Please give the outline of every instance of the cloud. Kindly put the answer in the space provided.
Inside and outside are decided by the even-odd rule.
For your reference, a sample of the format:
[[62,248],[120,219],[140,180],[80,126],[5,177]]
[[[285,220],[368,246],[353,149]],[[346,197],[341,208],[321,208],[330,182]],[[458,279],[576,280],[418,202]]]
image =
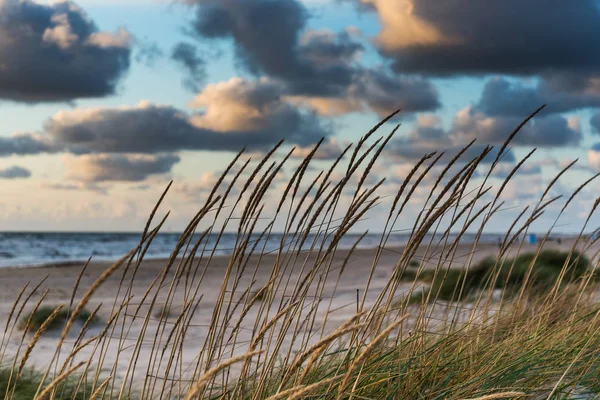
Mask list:
[[433,86],[425,79],[413,77],[395,76],[386,69],[365,68],[359,65],[360,57],[364,50],[363,44],[358,40],[353,29],[338,32],[305,29],[310,15],[302,3],[296,0],[232,0],[228,1],[212,0],[188,0],[187,3],[195,5],[196,15],[193,24],[194,31],[203,39],[233,39],[236,56],[245,69],[258,76],[266,76],[283,84],[287,96],[293,100],[309,106],[322,115],[337,115],[353,112],[372,111],[381,116],[402,107],[406,112],[429,111],[436,109],[440,106],[437,93]]
[[591,168],[597,171],[600,170],[600,143],[596,143],[598,144],[593,145],[591,149],[588,152],[588,163]]
[[356,0],[378,14],[382,27],[376,40],[382,53],[394,60],[394,69],[403,73],[434,74],[439,76],[458,74],[489,74],[528,75],[565,72],[576,73],[596,71],[600,65],[600,55],[597,50],[600,45],[600,11],[596,0],[582,0],[574,2],[564,2],[560,0],[512,0],[482,3],[459,0],[448,0],[441,3],[436,0]]
[[[444,174],[440,182],[445,185],[464,168],[464,162],[468,159],[464,158],[463,162],[457,162],[446,171],[447,165],[440,162],[430,167],[431,159],[419,167],[413,174],[412,181],[415,182],[417,178],[423,175],[420,186],[416,188],[415,194],[417,195],[414,199],[417,203],[424,201],[433,188],[433,186],[440,178],[443,172]],[[380,175],[376,177],[376,182],[382,178],[386,178],[386,183],[392,190],[391,197],[395,196],[399,186],[402,185],[415,166],[414,162],[408,162],[404,163],[399,163],[392,166],[388,165],[379,166],[376,171]],[[471,176],[470,185],[478,178],[485,174],[476,169]],[[474,154],[475,157],[479,154]],[[442,161],[448,161],[448,159]],[[429,171],[425,174],[428,169]]]
[[579,161],[572,165],[574,159],[570,158],[563,158],[563,159],[547,157],[543,159],[534,161],[528,161],[526,165],[529,165],[529,170],[540,167],[538,168],[542,169],[551,168],[558,170],[562,170],[570,166],[568,171],[576,171],[588,173],[595,173],[596,171],[587,164],[584,164]]
[[136,182],[145,180],[149,176],[169,173],[174,165],[180,161],[179,157],[173,154],[159,155],[105,154],[91,154],[74,157],[65,157],[64,162],[69,172],[66,178],[86,183],[92,183],[113,181],[120,182]]
[[[222,196],[227,190],[230,196],[238,196],[252,173],[253,167],[252,165],[241,172],[237,180],[234,185],[230,187],[234,178],[239,172],[241,164],[233,166],[225,176],[223,180],[220,179],[225,170],[215,170],[202,173],[199,178],[192,181],[178,181],[173,186],[173,190],[187,200],[191,200],[196,201],[205,197],[215,189]],[[283,171],[279,171],[271,182],[268,193],[275,190],[283,184],[287,184],[289,179]],[[254,180],[250,186],[250,190],[246,192],[247,194],[253,190],[258,181]],[[220,185],[216,185],[220,182]]]
[[31,0],[0,0],[0,98],[14,101],[31,103],[44,102],[69,101],[80,98],[104,97],[115,93],[118,83],[130,66],[131,35],[123,28],[114,33],[99,31],[93,21],[88,18],[84,11],[73,3],[68,1],[49,4],[39,4]]
[[205,110],[198,115],[192,116],[191,121],[198,129],[205,129],[215,134],[215,145],[222,141],[228,148],[232,143],[247,145],[249,149],[259,149],[269,147],[284,137],[288,144],[296,144],[302,146],[314,144],[322,137],[327,137],[331,135],[330,127],[326,126],[313,114],[309,112],[305,113],[292,105],[287,103],[283,97],[285,89],[279,83],[266,78],[262,78],[256,81],[250,81],[239,78],[233,78],[228,81],[209,85],[192,101],[191,106]]
[[12,166],[4,169],[0,169],[0,179],[20,179],[27,178],[31,177],[31,171],[25,168],[17,166]]
[[314,61],[314,56],[318,53],[317,48],[331,38],[324,39],[322,35],[307,39],[302,46],[299,42],[300,35],[307,23],[309,14],[304,5],[295,0],[272,1],[268,0],[233,0],[229,1],[211,0],[188,1],[196,4],[196,17],[194,21],[195,31],[203,38],[233,38],[237,57],[248,70],[258,75],[263,74],[281,79],[302,90],[321,94],[335,90],[336,84],[345,87],[350,81],[352,72],[343,61],[347,58],[347,54],[343,52],[342,62],[329,62],[324,65]]
[[326,68],[341,65],[351,66],[354,62],[358,60],[359,56],[364,50],[364,46],[353,40],[351,33],[347,31],[337,34],[328,30],[308,30],[301,36],[299,44],[299,52],[301,57],[317,68]]
[[[199,178],[192,182],[176,182],[173,186],[173,190],[185,198],[193,200],[197,200],[209,194],[215,187],[219,181],[223,171],[209,171],[201,174]],[[224,190],[229,185],[229,181],[223,181],[218,189]],[[237,194],[237,190],[233,189],[233,195]]]
[[[526,176],[520,179],[512,179],[507,183],[500,197],[502,199],[511,201],[511,205],[515,205],[533,203],[539,201],[543,192],[547,187],[547,183],[543,181],[541,175],[537,175],[535,176]],[[546,198],[550,198],[556,194],[556,188],[550,192],[550,195]]]
[[[542,165],[539,163],[526,162],[518,169],[515,175],[522,176],[534,176],[541,175],[542,171]],[[516,166],[516,164],[503,163],[496,166],[493,172],[494,176],[501,179],[506,179],[512,172]]]
[[146,191],[152,188],[152,185],[146,184],[137,184],[139,185],[134,185],[129,187],[128,189],[130,190],[137,191]]
[[55,182],[42,182],[38,184],[39,188],[60,191],[90,191],[98,193],[96,194],[106,195],[108,192],[108,188],[104,186],[97,185],[96,183],[90,182],[61,183]]
[[[511,145],[542,147],[555,147],[574,146],[579,144],[582,138],[581,128],[577,119],[573,118],[568,119],[558,114],[536,118],[528,122],[512,141]],[[522,122],[523,118],[515,117],[490,117],[468,106],[458,113],[453,121],[451,135],[461,142],[466,142],[476,138],[483,143],[498,144],[503,143],[516,127]]]
[[172,50],[171,55],[171,59],[178,63],[185,71],[187,76],[184,81],[184,86],[195,93],[200,90],[200,87],[206,76],[205,67],[205,62],[199,55],[195,46],[191,44],[183,42],[179,42]]
[[[336,138],[330,138],[329,140],[321,144],[313,156],[313,160],[333,160],[338,158],[341,154],[346,146],[342,146]],[[314,144],[313,146],[299,147],[296,148],[291,157],[296,158],[303,159],[309,155],[314,149]]]
[[490,116],[510,116],[525,117],[529,111],[534,109],[546,103],[545,113],[561,113],[580,109],[600,106],[600,92],[582,90],[574,91],[567,88],[561,89],[542,79],[537,85],[533,87],[510,81],[504,78],[495,78],[488,81],[485,86],[480,99],[475,108]]
[[596,134],[600,134],[600,112],[599,112],[595,114],[594,114],[591,119],[590,122],[592,128],[592,132]]
[[456,41],[456,38],[446,36],[433,24],[422,18],[415,13],[415,6],[412,0],[398,0],[394,1],[382,0],[362,0],[362,3],[371,6],[373,10],[376,10],[381,20],[382,28],[377,39],[379,44],[384,48],[388,50],[392,50],[412,46],[424,46],[440,44],[448,44]]
[[[466,145],[446,141],[436,144],[435,143],[417,140],[407,140],[399,139],[391,142],[387,149],[387,153],[392,157],[404,161],[415,161],[421,159],[424,155],[434,152],[445,152],[440,162],[444,163],[448,162],[464,149]],[[480,156],[487,146],[480,143],[474,143],[461,157],[462,162],[470,161]],[[483,160],[484,163],[490,163],[494,161],[498,155],[499,147],[495,147]],[[513,152],[509,150],[505,152],[501,159],[502,162],[514,162],[515,158]]]
[[157,60],[161,59],[164,55],[164,53],[160,46],[155,42],[151,41],[147,39],[143,39],[136,38],[136,47],[137,51],[135,55],[135,60],[139,63],[143,64],[150,67],[154,66]]
[[[512,117],[488,117],[470,106],[457,113],[448,130],[444,129],[439,118],[429,115],[420,115],[413,130],[407,135],[391,141],[388,151],[398,158],[405,160],[417,160],[427,153],[445,151],[445,158],[452,157],[456,154],[468,143],[476,138],[476,142],[463,156],[463,160],[475,158],[480,154],[487,145],[495,145],[496,149],[483,161],[493,161],[496,157],[498,150],[512,132],[522,122],[522,118]],[[573,118],[569,119],[558,115],[552,115],[544,117],[539,117],[527,123],[512,140],[511,146],[543,147],[552,148],[578,145],[582,138],[581,128],[577,119]],[[510,162],[515,160],[514,155],[510,152],[503,156],[503,161]]]
[[151,154],[184,151],[239,151],[245,145],[249,151],[265,151],[283,139],[290,145],[307,146],[333,134],[331,127],[320,120],[314,113],[302,111],[283,100],[279,84],[266,79],[255,81],[234,78],[226,82],[208,85],[191,103],[197,112],[190,114],[173,107],[142,102],[135,106],[112,107],[65,110],[57,113],[44,123],[43,135],[23,134],[0,139],[0,155],[24,154],[37,154],[45,152],[66,152],[76,154],[103,153],[128,153]]
[[20,134],[9,137],[0,137],[0,156],[23,155],[33,155],[43,153],[51,152],[55,151],[54,146],[46,140],[38,135],[23,134]]
[[406,77],[389,74],[382,71],[374,70],[365,72],[349,91],[356,99],[364,99],[370,109],[377,113],[380,117],[388,115],[396,109],[400,108],[405,112],[414,112],[419,111],[434,110],[440,107],[437,92],[431,83],[423,78],[415,77]]
[[[453,130],[445,131],[441,125],[441,120],[435,116],[427,115],[420,115],[413,130],[408,135],[392,140],[388,146],[387,151],[392,157],[405,161],[413,161],[418,160],[426,154],[434,152],[445,152],[442,162],[447,162],[462,150],[467,145],[470,140],[465,140],[457,135]],[[464,161],[469,161],[481,155],[485,148],[489,143],[482,141],[471,146],[463,155],[461,159]],[[492,162],[497,156],[499,149],[492,151],[484,160],[484,162]],[[510,162],[514,161],[514,154],[509,151],[504,154],[501,161]]]
[[367,71],[355,80],[355,82],[349,85],[344,95],[337,97],[303,96],[289,96],[288,98],[292,103],[299,104],[311,108],[320,115],[327,116],[338,116],[353,112],[364,112],[370,110],[380,117],[384,117],[400,108],[405,113],[437,109],[440,105],[437,92],[433,85],[428,81],[422,78],[401,76],[395,75],[378,70]]

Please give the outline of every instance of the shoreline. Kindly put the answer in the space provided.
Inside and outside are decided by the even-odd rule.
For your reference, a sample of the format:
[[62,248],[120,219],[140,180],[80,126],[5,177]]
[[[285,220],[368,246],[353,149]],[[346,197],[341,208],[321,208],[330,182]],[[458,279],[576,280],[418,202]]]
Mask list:
[[[25,262],[14,264],[7,263],[6,265],[0,265],[0,270],[6,270],[40,268],[66,268],[82,266],[91,258],[91,264],[102,264],[109,265],[117,261],[126,253],[111,257],[102,257],[94,258],[94,256],[86,257],[79,259],[44,260],[37,262]],[[560,246],[562,242],[571,243],[575,240],[575,237],[569,236],[562,236],[558,238],[549,237],[546,245],[553,244]],[[144,261],[160,262],[164,262],[169,259],[169,255],[146,255]],[[399,253],[406,247],[403,245],[395,245],[384,247],[383,253],[389,251]],[[373,252],[377,250],[378,246],[357,246],[354,252]],[[497,242],[488,240],[486,241],[480,241],[477,246],[478,248],[491,246],[497,248]],[[223,254],[222,250],[217,249],[217,253],[212,258],[228,258],[232,254]],[[474,242],[462,241],[457,248],[464,248],[473,247]],[[337,252],[348,252],[351,248],[350,246],[338,247]],[[538,246],[539,242],[534,245],[531,245],[525,241],[524,246]],[[306,254],[309,250],[303,250],[300,252]],[[275,254],[271,250],[268,254]],[[425,248],[425,245],[420,246]]]

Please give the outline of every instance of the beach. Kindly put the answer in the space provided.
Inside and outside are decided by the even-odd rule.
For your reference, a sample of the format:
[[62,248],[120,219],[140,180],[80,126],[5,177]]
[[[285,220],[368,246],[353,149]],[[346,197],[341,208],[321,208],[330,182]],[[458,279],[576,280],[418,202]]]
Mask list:
[[[150,349],[157,346],[167,349],[174,344],[168,342],[170,329],[175,326],[179,314],[195,289],[200,300],[187,329],[183,343],[177,343],[184,351],[176,352],[178,368],[172,372],[179,380],[188,376],[198,362],[197,355],[202,351],[231,256],[214,256],[211,260],[206,256],[196,258],[196,266],[183,276],[177,274],[180,259],[176,260],[165,277],[162,285],[159,289],[155,280],[161,278],[167,259],[142,260],[133,280],[131,267],[124,276],[124,268],[118,269],[94,292],[86,308],[92,310],[100,306],[98,314],[102,321],[108,321],[112,313],[126,298],[130,297],[129,305],[119,318],[110,334],[112,338],[103,354],[99,376],[114,375],[117,380],[125,378],[122,372],[130,370],[132,362],[136,365],[133,389],[148,374],[160,375],[164,362],[150,362]],[[348,259],[348,250],[339,250],[333,255],[328,272],[321,271],[309,286],[303,310],[314,308],[314,322],[302,328],[303,340],[311,344],[352,317],[360,306],[376,253],[376,249],[356,249]],[[83,265],[65,264],[36,267],[0,268],[0,321],[6,320],[21,289],[29,283],[28,293],[33,286],[45,279],[24,310],[30,310],[43,292],[47,291],[44,304],[55,306],[62,304],[68,306],[73,295],[73,288],[81,273]],[[231,303],[233,322],[240,314],[244,295],[252,296],[271,278],[274,265],[281,265],[285,255],[267,254],[249,256],[243,273],[234,265],[232,275],[227,286],[223,301]],[[316,252],[299,254],[279,273],[280,283],[268,313],[272,316],[285,305],[294,285],[308,273],[307,267],[317,264]],[[372,306],[388,282],[404,249],[398,247],[381,250],[364,302],[364,310]],[[247,309],[234,339],[228,342],[222,354],[234,354],[245,351],[253,338],[254,323],[262,309],[256,304]],[[473,265],[487,257],[497,257],[499,247],[494,244],[480,244],[473,253],[473,244],[462,244],[456,247],[452,268],[459,268],[465,265],[471,256]],[[46,334],[41,337],[27,363],[38,368],[47,366],[55,351],[59,334]],[[91,261],[81,276],[74,298],[75,304],[112,263]],[[434,268],[440,257],[440,247],[422,245],[412,258],[427,268]],[[76,358],[86,361],[92,359],[92,365],[99,363],[98,350],[90,346],[79,351]],[[6,351],[8,358],[19,354],[20,333],[13,332]],[[551,241],[544,247],[568,252],[575,244],[571,239],[558,244]],[[283,354],[300,346],[298,338],[286,337],[281,347]],[[144,348],[135,362],[131,358],[131,350],[137,342]],[[399,285],[396,295],[400,296],[411,288],[412,283],[407,282]],[[91,338],[102,331],[100,324],[86,332],[85,338]],[[165,302],[170,302],[168,318],[160,318],[160,312]],[[520,253],[536,251],[537,245],[523,244]],[[150,302],[156,293],[155,307],[144,325]],[[64,348],[70,349],[77,337],[75,333],[68,337]],[[597,250],[597,245],[588,250],[588,255]],[[347,263],[340,276],[340,269],[347,258]],[[150,287],[149,296],[139,305]]]

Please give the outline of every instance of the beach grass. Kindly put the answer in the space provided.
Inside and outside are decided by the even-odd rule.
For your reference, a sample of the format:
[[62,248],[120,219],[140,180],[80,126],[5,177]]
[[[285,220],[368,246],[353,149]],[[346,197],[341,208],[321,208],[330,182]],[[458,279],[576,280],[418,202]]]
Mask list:
[[[544,250],[538,253],[527,253],[519,255],[513,259],[505,259],[499,266],[496,259],[489,257],[467,269],[450,269],[441,274],[436,275],[434,270],[428,270],[420,271],[416,268],[409,268],[404,272],[402,279],[407,282],[420,281],[428,284],[427,290],[434,293],[433,299],[438,300],[453,301],[456,294],[456,289],[464,281],[463,290],[467,295],[463,300],[467,300],[490,287],[501,290],[508,296],[517,294],[527,281],[529,292],[548,290],[558,284],[560,288],[567,283],[584,278],[591,270],[588,258],[576,251],[568,252],[563,252],[556,250]],[[591,277],[594,280],[598,278],[595,272]],[[418,297],[422,294],[414,294]]]
[[[55,306],[43,305],[23,316],[19,323],[19,329],[28,331],[29,332],[36,332],[47,322],[46,330],[51,331],[62,328],[73,314],[69,310],[62,308],[50,319],[57,307]],[[101,321],[87,309],[83,309],[76,315],[75,320],[82,324],[97,324]]]
[[[508,140],[494,152],[488,147],[473,156],[469,146],[454,155],[427,154],[410,170],[391,195],[379,194],[384,182],[369,180],[369,175],[397,129],[379,139],[374,137],[394,113],[358,141],[315,178],[308,179],[319,145],[293,168],[288,182],[273,191],[277,177],[291,159],[291,152],[277,159],[278,145],[257,162],[245,161],[243,150],[232,161],[190,221],[168,260],[144,293],[133,289],[147,249],[169,216],[158,214],[170,184],[152,212],[137,248],[107,268],[89,287],[79,287],[86,266],[82,266],[68,306],[48,306],[41,282],[25,286],[8,314],[0,345],[0,389],[6,399],[63,399],[67,398],[104,399],[441,399],[592,398],[600,392],[600,308],[597,301],[595,238],[586,222],[571,249],[558,251],[548,240],[553,231],[542,234],[534,252],[521,252],[531,225],[545,214],[558,221],[573,199],[548,198],[548,192],[518,216],[497,248],[497,256],[474,262],[480,238],[492,219],[504,210],[502,191],[531,153],[515,165],[512,174],[492,186],[492,174],[522,126],[507,134]],[[373,211],[384,207],[388,217],[370,265],[361,265],[361,287],[343,320],[335,319],[331,299],[343,295],[339,278],[353,267],[353,256],[364,235],[348,250],[338,250],[339,242]],[[218,243],[206,239],[237,231],[237,240],[215,297],[205,298],[202,282],[214,259]],[[383,285],[374,285],[390,233],[404,228],[411,235],[405,246],[397,250],[397,260]],[[85,312],[95,294],[109,280],[116,290],[113,302]],[[53,340],[54,349],[43,364],[31,364],[42,340]],[[211,316],[200,338],[189,335],[198,310]],[[274,251],[260,246],[282,224],[281,246]],[[466,232],[475,232],[470,254],[456,254]],[[89,333],[89,323],[101,312],[106,322],[100,332]],[[48,339],[43,335],[55,322],[60,321],[58,338]],[[418,199],[420,209],[407,224],[402,218]],[[193,364],[185,361],[189,343],[197,345]],[[257,280],[268,259],[267,280]],[[549,182],[554,185],[570,165]],[[17,328],[27,320],[25,333]],[[598,200],[588,212],[595,213]]]
[[[41,385],[43,377],[42,373],[32,368],[28,368],[23,370],[17,382],[14,382],[14,378],[18,371],[7,368],[0,368],[0,392],[13,399],[18,400],[30,400],[36,397],[38,389]],[[90,384],[86,382],[85,386],[80,383],[80,378],[74,375],[66,379],[56,386],[56,393],[54,398],[58,400],[86,400],[91,397],[92,393]],[[50,384],[50,381],[46,381],[45,384]]]

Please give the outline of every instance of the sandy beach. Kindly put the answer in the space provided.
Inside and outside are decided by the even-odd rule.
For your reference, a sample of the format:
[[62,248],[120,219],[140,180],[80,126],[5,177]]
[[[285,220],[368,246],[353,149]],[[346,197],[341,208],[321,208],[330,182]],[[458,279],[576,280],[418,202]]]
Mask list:
[[[136,379],[159,371],[161,363],[148,368],[150,350],[153,345],[168,348],[171,343],[167,343],[170,328],[176,325],[175,321],[191,292],[196,288],[201,299],[189,325],[175,375],[181,378],[194,368],[205,340],[230,257],[213,257],[200,280],[208,260],[205,256],[193,270],[197,272],[195,277],[176,279],[177,262],[173,265],[160,289],[152,288],[146,303],[157,293],[157,300],[148,325],[144,327],[144,317],[148,310],[147,303],[141,307],[135,320],[133,315],[144,294],[163,270],[167,260],[144,260],[132,281],[130,272],[123,276],[123,269],[116,270],[93,295],[87,307],[90,311],[101,304],[99,315],[103,321],[109,320],[115,305],[123,302],[127,285],[131,286],[129,307],[116,325],[102,364],[101,375],[113,374],[122,379],[122,373],[130,367],[131,350],[145,328],[143,348],[136,362]],[[361,300],[375,253],[375,249],[354,251],[341,277],[339,271],[349,251],[337,251],[331,262],[330,277],[318,276],[310,286],[307,298],[312,300],[303,305],[305,311],[314,306],[316,324],[304,328],[309,343],[338,326],[357,312],[357,288]],[[6,321],[15,300],[25,284],[30,283],[29,289],[46,277],[38,292],[25,307],[25,311],[30,310],[43,292],[48,291],[44,304],[50,305],[69,304],[74,286],[83,266],[73,264],[37,267],[0,268],[0,321]],[[273,255],[251,256],[236,288],[232,287],[232,277],[227,286],[225,301],[234,304],[247,292],[254,293],[270,279],[277,256]],[[370,307],[386,285],[404,248],[382,250],[364,306]],[[276,315],[278,305],[285,304],[285,298],[298,280],[306,274],[301,265],[314,265],[317,257],[302,252],[290,268],[281,272],[282,280],[269,315]],[[239,334],[223,351],[231,354],[246,351],[252,338],[254,322],[261,308],[255,304],[248,311],[240,325]],[[487,256],[497,257],[498,245],[479,245],[473,254],[470,243],[457,246],[453,267],[462,267],[472,254],[474,264]],[[58,334],[47,334],[41,338],[28,363],[39,368],[46,365],[54,353]],[[92,261],[82,276],[75,297],[76,302],[110,264]],[[422,246],[413,259],[434,267],[439,259],[440,251]],[[168,297],[170,288],[173,284],[171,314],[166,324],[161,324],[157,314]],[[21,332],[13,332],[6,353],[9,358],[18,354]],[[91,358],[95,364],[100,362],[92,346],[81,349],[76,359],[86,360]],[[564,241],[560,244],[550,242],[544,247],[568,251],[573,245],[573,241]],[[86,339],[97,335],[102,329],[101,325],[86,332]],[[280,347],[294,349],[299,343],[291,343],[291,338],[286,338],[287,342]],[[521,253],[536,250],[537,245],[526,245],[521,249]],[[408,290],[412,284],[400,284],[399,292]],[[72,334],[65,348],[70,350],[75,338]],[[324,282],[322,293],[318,291],[320,282]],[[597,246],[587,252],[591,257]],[[315,296],[320,297],[320,302],[314,301]],[[234,314],[239,315],[241,305]],[[325,319],[328,326],[321,326]]]

